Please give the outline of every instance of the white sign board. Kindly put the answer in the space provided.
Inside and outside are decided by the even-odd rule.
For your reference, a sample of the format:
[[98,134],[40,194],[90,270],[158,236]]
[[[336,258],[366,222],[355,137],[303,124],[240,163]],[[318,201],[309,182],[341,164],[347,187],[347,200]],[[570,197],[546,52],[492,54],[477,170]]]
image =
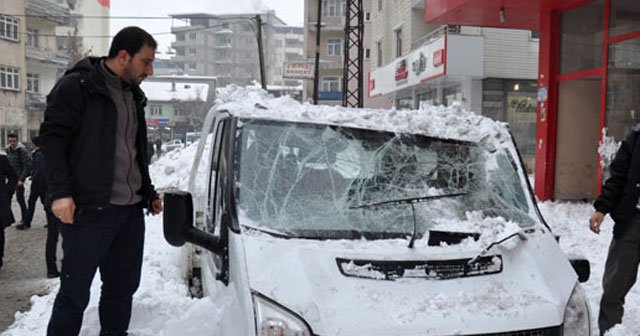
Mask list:
[[294,79],[314,79],[314,68],[313,64],[300,62],[301,63],[285,62],[283,68],[283,78]]
[[397,59],[393,62],[369,73],[369,96],[372,97],[389,93],[411,86],[445,75],[446,71],[446,35],[445,35],[413,51],[409,55]]

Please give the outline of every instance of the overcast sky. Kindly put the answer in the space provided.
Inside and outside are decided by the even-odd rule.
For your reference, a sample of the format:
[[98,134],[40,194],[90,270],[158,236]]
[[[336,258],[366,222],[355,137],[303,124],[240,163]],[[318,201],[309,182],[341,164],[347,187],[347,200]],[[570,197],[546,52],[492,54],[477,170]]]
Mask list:
[[[277,16],[289,25],[302,27],[304,16],[303,11],[304,1],[300,0],[172,0],[111,0],[111,17],[117,17],[121,16],[147,17],[166,16],[170,14],[189,13],[199,12],[217,14],[234,13],[253,13],[267,9],[275,10]],[[172,23],[170,19],[122,19],[112,18],[110,25],[110,35],[114,36],[117,31],[126,26],[133,25],[139,26],[153,34],[159,44],[158,50],[165,51],[174,38],[170,31]]]

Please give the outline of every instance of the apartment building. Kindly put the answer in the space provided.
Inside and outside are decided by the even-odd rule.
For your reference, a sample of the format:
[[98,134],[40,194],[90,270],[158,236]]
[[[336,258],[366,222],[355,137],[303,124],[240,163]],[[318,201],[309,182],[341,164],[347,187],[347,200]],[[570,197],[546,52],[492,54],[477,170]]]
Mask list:
[[269,69],[271,78],[273,78],[272,85],[289,86],[298,86],[303,84],[301,80],[283,78],[284,69],[283,68],[284,63],[293,62],[305,62],[304,47],[304,28],[302,27],[281,26],[274,29],[275,63]]
[[[343,92],[343,74],[346,16],[346,0],[322,0],[321,7],[320,30],[319,67],[318,100],[319,104],[336,105],[342,104]],[[304,9],[305,52],[308,63],[315,64],[317,27],[318,19],[318,0],[305,0]],[[364,24],[363,53],[364,53],[363,68],[365,79],[362,89],[367,90],[366,76],[370,68],[371,44],[371,12],[372,0],[364,0],[362,4]],[[304,101],[312,101],[314,94],[314,85],[313,80],[305,80],[304,85]],[[365,107],[374,107],[379,104],[371,102],[365,91],[363,103]]]
[[369,79],[369,96],[387,100],[388,107],[394,106],[399,109],[413,109],[425,104],[448,106],[457,101],[465,108],[495,119],[508,122],[515,136],[528,168],[533,169],[535,150],[536,104],[539,42],[535,31],[463,26],[444,26],[425,23],[425,2],[421,0],[403,1],[389,1],[377,0],[372,11],[372,24],[373,64]]
[[44,119],[45,100],[46,96],[67,68],[70,60],[67,51],[57,49],[56,27],[69,24],[70,14],[68,8],[53,1],[41,0],[26,0],[26,33],[25,37],[26,77],[24,88],[26,95],[25,105],[27,117],[26,123],[27,131],[22,138],[25,143],[37,134],[41,123]]
[[25,0],[18,0],[14,1],[4,1],[0,2],[0,24],[0,49],[4,52],[0,53],[0,144],[6,145],[6,135],[10,132],[16,132],[20,134],[26,134],[26,126],[25,93],[24,84],[26,80],[25,47],[25,37],[22,33],[26,31],[25,12]]
[[275,38],[275,27],[284,26],[284,22],[276,16],[274,10],[258,14],[227,14],[217,15],[201,13],[176,14],[171,16],[174,20],[174,25],[171,30],[177,40],[171,43],[176,55],[171,58],[178,67],[184,69],[184,74],[214,76],[218,78],[218,86],[224,86],[230,84],[246,85],[261,80],[258,51],[256,15],[260,15],[262,22],[262,28],[264,59],[266,67],[267,83],[273,83],[276,79],[274,72],[267,68],[276,65]]
[[54,1],[42,0],[22,0],[18,1],[5,1],[0,4],[0,46],[4,52],[0,54],[0,144],[6,145],[6,135],[11,132],[17,133],[25,144],[38,132],[40,124],[44,118],[45,97],[68,64],[69,59],[66,54],[57,50],[55,31],[56,26],[68,24],[69,12],[67,8]]
[[110,27],[109,23],[110,9],[110,0],[55,0],[59,5],[69,7],[71,15],[68,25],[64,26],[60,26],[56,28],[56,35],[58,35],[58,44],[60,49],[68,49],[69,39],[78,36],[79,54],[83,55],[104,56],[108,54],[110,43]]

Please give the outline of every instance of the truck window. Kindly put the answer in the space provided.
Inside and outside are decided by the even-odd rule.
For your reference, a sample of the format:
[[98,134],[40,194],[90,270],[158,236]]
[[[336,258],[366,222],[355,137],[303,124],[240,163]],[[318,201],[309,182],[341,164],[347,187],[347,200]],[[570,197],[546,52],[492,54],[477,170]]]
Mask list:
[[219,223],[221,214],[223,189],[223,179],[226,177],[228,157],[225,148],[228,148],[228,137],[226,136],[229,131],[229,120],[225,119],[218,122],[215,128],[214,143],[212,152],[211,169],[209,181],[209,190],[207,211],[206,230],[212,233],[216,233],[217,225]]

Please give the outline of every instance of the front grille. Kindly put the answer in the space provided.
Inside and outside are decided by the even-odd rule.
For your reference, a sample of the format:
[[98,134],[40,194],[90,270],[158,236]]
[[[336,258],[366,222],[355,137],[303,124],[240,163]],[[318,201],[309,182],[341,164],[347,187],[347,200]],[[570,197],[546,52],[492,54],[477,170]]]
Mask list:
[[520,331],[516,331],[500,333],[483,334],[479,334],[467,335],[470,336],[562,336],[562,329],[561,325],[556,327],[553,327],[541,329],[536,329]]
[[341,273],[346,276],[351,277],[366,278],[380,280],[396,280],[402,278],[418,278],[432,280],[443,280],[468,277],[485,275],[499,273],[502,271],[502,257],[498,255],[475,258],[472,262],[470,258],[461,259],[439,260],[400,260],[396,261],[380,260],[371,260],[336,258],[337,265]]

